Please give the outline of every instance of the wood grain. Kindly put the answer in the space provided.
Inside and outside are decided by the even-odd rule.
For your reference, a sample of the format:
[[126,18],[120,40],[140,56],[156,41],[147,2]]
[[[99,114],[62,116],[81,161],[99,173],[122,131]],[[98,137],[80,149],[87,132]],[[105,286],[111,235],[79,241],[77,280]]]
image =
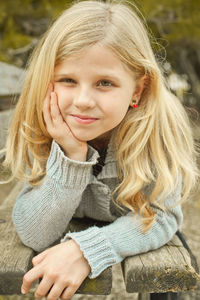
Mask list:
[[127,292],[132,293],[138,292],[141,293],[163,293],[169,291],[176,292],[194,289],[199,279],[199,276],[191,265],[190,257],[188,253],[177,236],[173,236],[175,237],[167,244],[159,249],[135,256],[126,258],[122,264],[122,270]]
[[31,261],[34,254],[33,250],[23,245],[20,240],[14,228],[11,217],[12,209],[16,196],[19,192],[22,186],[21,184],[17,184],[13,189],[9,195],[3,202],[3,203],[0,207],[0,219],[3,220],[0,224],[0,254],[1,252],[0,261],[0,294],[4,295],[5,294],[19,294],[21,286],[23,276],[29,269],[31,265]]

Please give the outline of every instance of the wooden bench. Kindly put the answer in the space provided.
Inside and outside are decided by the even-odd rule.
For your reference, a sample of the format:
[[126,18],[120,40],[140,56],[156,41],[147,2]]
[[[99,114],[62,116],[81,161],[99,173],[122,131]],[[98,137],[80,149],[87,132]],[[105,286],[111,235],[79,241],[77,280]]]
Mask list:
[[[169,293],[165,294],[160,293],[194,290],[200,278],[192,264],[191,259],[189,254],[178,237],[174,235],[174,238],[166,245],[157,250],[131,257],[126,258],[121,264],[124,281],[127,293],[139,293],[138,299],[142,300],[153,299],[177,299],[171,297]],[[31,267],[31,263],[32,259],[35,254],[33,250],[23,245],[18,236],[12,223],[11,216],[13,206],[17,195],[22,187],[22,183],[17,183],[8,196],[4,200],[0,208],[0,295],[8,295],[19,294],[23,276]],[[112,267],[108,267],[98,278],[92,279],[87,278],[76,293],[94,295],[107,295],[111,293],[112,283]],[[81,220],[73,219],[69,226],[69,231],[78,231],[94,224],[91,220]],[[103,223],[97,223],[101,226]],[[166,298],[164,295],[168,295]]]

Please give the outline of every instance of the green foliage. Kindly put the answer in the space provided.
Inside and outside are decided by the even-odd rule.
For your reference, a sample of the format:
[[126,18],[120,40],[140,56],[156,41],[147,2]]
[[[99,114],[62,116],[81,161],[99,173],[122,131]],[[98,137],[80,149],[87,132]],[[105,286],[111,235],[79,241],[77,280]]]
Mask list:
[[24,20],[38,20],[42,18],[46,18],[49,19],[49,23],[53,19],[62,11],[67,7],[71,1],[67,0],[53,0],[55,1],[47,0],[11,0],[5,1],[0,1],[0,27],[2,38],[0,45],[0,55],[2,55],[3,51],[10,48],[14,49],[22,47],[30,43],[33,38],[33,34],[28,34],[24,32],[23,23]]
[[195,0],[186,1],[184,0],[160,0],[159,2],[156,0],[148,0],[139,2],[142,10],[144,14],[147,19],[150,26],[155,25],[154,28],[156,35],[168,40],[169,42],[173,42],[178,40],[187,39],[194,42],[198,41],[200,37],[200,2]]
[[[8,56],[2,51],[2,53],[0,50],[0,61],[4,62],[8,62],[9,60]],[[1,299],[0,298],[0,300],[1,300]]]
[[31,38],[28,36],[22,33],[18,27],[15,23],[13,18],[12,17],[8,17],[5,23],[5,27],[3,35],[2,48],[6,49],[7,48],[12,48],[16,49],[17,48],[22,47],[31,42]]

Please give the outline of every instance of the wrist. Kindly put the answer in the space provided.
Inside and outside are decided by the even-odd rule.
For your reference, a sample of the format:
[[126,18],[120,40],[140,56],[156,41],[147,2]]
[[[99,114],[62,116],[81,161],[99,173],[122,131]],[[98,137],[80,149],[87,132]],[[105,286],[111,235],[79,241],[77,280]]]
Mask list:
[[[74,149],[70,151],[69,151],[68,147],[63,144],[59,143],[60,146],[65,156],[70,159],[76,161],[85,162],[87,159],[87,154],[88,148],[87,143],[85,148],[85,145],[80,147],[76,147],[76,151],[75,153]],[[78,150],[80,151],[77,151]]]
[[68,154],[64,152],[64,153],[68,158],[72,160],[77,161],[85,162],[86,160],[87,155],[79,154],[68,155]]

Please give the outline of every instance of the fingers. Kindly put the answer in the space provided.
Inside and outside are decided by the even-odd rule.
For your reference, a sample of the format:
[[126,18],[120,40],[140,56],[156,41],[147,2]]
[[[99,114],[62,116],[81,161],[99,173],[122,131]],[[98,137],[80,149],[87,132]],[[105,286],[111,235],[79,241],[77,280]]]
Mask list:
[[38,287],[35,293],[35,297],[38,298],[46,297],[47,300],[56,300],[60,297],[62,298],[60,299],[66,300],[70,299],[75,293],[79,286],[80,285],[66,286],[68,285],[64,282],[58,281],[54,283],[54,281],[46,277],[47,278],[43,278]]
[[79,286],[77,287],[69,287],[65,289],[60,298],[63,300],[69,300],[75,293]]
[[32,263],[34,267],[35,266],[39,263],[45,258],[48,251],[48,249],[44,251],[39,254],[32,259]]
[[59,283],[54,284],[54,285],[51,289],[46,299],[49,300],[57,300],[59,298],[63,291],[66,286],[62,286],[64,285],[62,284],[58,282]]
[[53,90],[53,86],[54,85],[50,84],[48,89],[47,92],[46,96],[44,100],[43,107],[43,116],[45,123],[47,127],[51,124],[52,124],[52,122],[50,110],[50,97],[51,93]]
[[61,115],[57,100],[57,96],[55,92],[51,92],[50,99],[50,107],[52,120],[55,126],[58,126],[63,123],[63,119]]
[[55,92],[53,90],[53,85],[54,84],[50,83],[48,88],[47,91],[46,96],[44,100],[43,109],[43,113],[45,121],[48,124],[52,123],[53,120],[57,120],[57,118],[61,116],[60,113],[59,106],[58,108],[57,96]]
[[48,132],[51,136],[52,138],[56,139],[60,137],[60,133],[63,132],[63,129],[67,131],[68,134],[69,129],[67,125],[64,121],[62,116],[58,105],[58,101],[56,93],[52,91],[52,86],[50,85],[45,98],[43,106],[43,116],[46,126],[46,128]]
[[23,282],[21,288],[22,295],[23,294],[29,293],[28,292],[33,282],[38,279],[42,277],[43,274],[42,273],[41,269],[36,266],[37,267],[32,268],[29,272],[27,272],[23,278]]
[[[35,297],[37,298],[41,298],[46,296],[53,285],[54,284],[54,280],[53,280],[48,277],[44,277],[41,281],[35,292]],[[57,296],[54,298],[49,298],[49,297],[46,299],[58,299],[59,295],[60,295],[62,291],[61,289],[60,294],[54,294]],[[51,294],[51,291],[50,292]]]

